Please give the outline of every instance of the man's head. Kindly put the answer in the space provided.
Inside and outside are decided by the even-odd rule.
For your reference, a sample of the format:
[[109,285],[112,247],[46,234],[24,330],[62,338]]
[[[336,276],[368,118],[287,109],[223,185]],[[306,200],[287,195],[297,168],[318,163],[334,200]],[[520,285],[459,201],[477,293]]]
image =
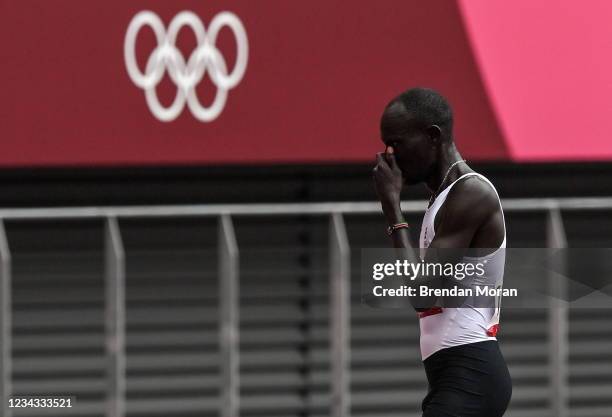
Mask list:
[[395,156],[406,182],[410,184],[426,181],[434,172],[443,147],[452,144],[453,138],[453,116],[451,107],[445,98],[435,91],[427,88],[413,88],[396,97],[387,105],[381,118],[381,138],[385,145],[393,147]]

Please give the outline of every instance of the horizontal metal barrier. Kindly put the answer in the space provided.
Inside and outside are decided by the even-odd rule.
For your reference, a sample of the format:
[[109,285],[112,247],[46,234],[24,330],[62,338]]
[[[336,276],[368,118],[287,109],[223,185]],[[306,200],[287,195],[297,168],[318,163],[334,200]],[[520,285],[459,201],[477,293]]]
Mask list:
[[[323,215],[336,212],[346,214],[366,214],[380,212],[380,202],[326,202],[324,203],[291,203],[267,204],[190,205],[95,207],[35,208],[0,209],[0,219],[22,220],[31,219],[73,219],[118,217],[156,217],[205,216],[218,216],[224,214],[237,216],[248,215],[262,215],[266,216],[285,215]],[[592,198],[527,199],[503,199],[502,204],[505,211],[544,211],[556,208],[562,210],[587,210],[608,209],[612,208],[612,197]],[[425,210],[426,206],[425,202],[419,201],[409,201],[401,203],[402,210],[409,213],[415,213]]]
[[[330,310],[332,363],[330,388],[332,401],[330,413],[338,417],[350,417],[350,304],[350,251],[343,218],[345,214],[374,214],[382,211],[378,202],[321,203],[160,206],[92,207],[5,209],[0,210],[0,339],[0,399],[3,416],[10,417],[12,411],[8,407],[8,398],[11,394],[11,256],[4,226],[5,221],[69,219],[105,219],[106,283],[106,342],[108,383],[107,392],[107,417],[123,417],[125,413],[126,372],[125,361],[125,257],[118,219],[125,218],[183,217],[213,216],[218,218],[219,226],[218,233],[220,296],[219,346],[222,360],[221,369],[223,385],[220,415],[227,417],[239,417],[239,304],[238,300],[239,250],[232,222],[232,216],[266,216],[299,215],[329,216]],[[564,247],[566,242],[561,212],[612,209],[612,198],[524,199],[502,200],[505,212],[540,211],[548,214],[548,244],[552,247]],[[568,322],[567,311],[551,306],[549,331],[551,355],[549,370],[552,404],[555,416],[568,416]],[[425,203],[421,201],[402,202],[402,210],[407,213],[417,213],[425,210]]]

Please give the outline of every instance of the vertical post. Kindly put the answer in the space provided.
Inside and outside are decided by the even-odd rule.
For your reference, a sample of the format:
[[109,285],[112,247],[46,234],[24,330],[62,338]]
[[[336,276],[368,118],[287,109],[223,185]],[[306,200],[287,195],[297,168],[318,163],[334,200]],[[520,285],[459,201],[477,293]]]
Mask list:
[[[549,321],[550,365],[551,415],[555,417],[569,417],[569,368],[568,364],[569,358],[569,337],[568,310],[566,300],[567,283],[565,278],[550,272],[549,279],[550,292],[552,296],[549,308]],[[552,248],[558,248],[563,249],[567,248],[567,240],[560,210],[555,206],[548,212],[547,231],[547,247]]]
[[11,338],[12,334],[11,297],[12,290],[11,279],[11,257],[3,219],[0,219],[0,402],[0,411],[2,416],[8,417],[12,417],[12,409],[8,407],[8,402],[9,398],[12,394],[12,345]]
[[331,417],[350,417],[350,412],[350,271],[350,248],[343,218],[342,213],[332,213],[330,218],[330,333],[331,405]]
[[219,253],[220,329],[221,382],[221,394],[220,417],[239,417],[239,380],[240,376],[239,371],[239,252],[231,217],[224,213],[219,219],[219,239],[218,243]]
[[125,297],[125,253],[117,219],[113,217],[108,217],[105,222],[105,304],[106,308],[105,317],[107,366],[107,402],[106,417],[124,417],[126,405],[126,364],[125,341],[125,318],[126,314]]

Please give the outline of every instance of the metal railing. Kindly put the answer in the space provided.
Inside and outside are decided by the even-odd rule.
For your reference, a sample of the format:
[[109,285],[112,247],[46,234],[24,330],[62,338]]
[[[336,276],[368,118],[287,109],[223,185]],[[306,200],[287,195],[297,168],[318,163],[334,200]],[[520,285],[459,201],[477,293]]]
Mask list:
[[[0,404],[4,417],[11,417],[8,399],[12,392],[11,383],[11,254],[5,228],[5,220],[103,219],[105,223],[105,246],[106,313],[105,318],[107,369],[107,417],[124,417],[126,408],[125,306],[125,254],[118,220],[124,218],[200,216],[218,217],[218,234],[220,294],[220,315],[221,389],[220,416],[225,417],[239,417],[239,250],[232,222],[233,217],[246,216],[312,215],[329,217],[330,283],[331,412],[332,417],[348,417],[350,413],[350,250],[343,214],[374,214],[380,212],[380,204],[373,202],[347,203],[271,204],[159,206],[10,209],[0,210]],[[593,210],[612,209],[612,198],[514,199],[502,201],[505,212],[532,211],[547,213],[547,242],[550,247],[565,247],[567,243],[561,212],[568,210]],[[568,311],[551,304],[549,320],[550,348],[551,356],[549,371],[553,415],[563,417],[568,416]],[[425,209],[424,202],[404,202],[401,209],[407,213],[418,213]]]

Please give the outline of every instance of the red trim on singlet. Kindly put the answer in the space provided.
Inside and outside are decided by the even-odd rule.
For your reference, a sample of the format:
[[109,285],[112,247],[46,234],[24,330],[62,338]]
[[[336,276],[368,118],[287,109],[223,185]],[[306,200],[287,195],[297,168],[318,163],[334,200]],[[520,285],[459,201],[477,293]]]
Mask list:
[[492,326],[487,330],[487,336],[491,337],[495,337],[497,334],[499,330],[499,324],[496,324]]
[[418,312],[418,315],[419,319],[429,316],[433,315],[440,314],[444,311],[443,310],[441,307],[433,307],[429,309],[421,312]]

